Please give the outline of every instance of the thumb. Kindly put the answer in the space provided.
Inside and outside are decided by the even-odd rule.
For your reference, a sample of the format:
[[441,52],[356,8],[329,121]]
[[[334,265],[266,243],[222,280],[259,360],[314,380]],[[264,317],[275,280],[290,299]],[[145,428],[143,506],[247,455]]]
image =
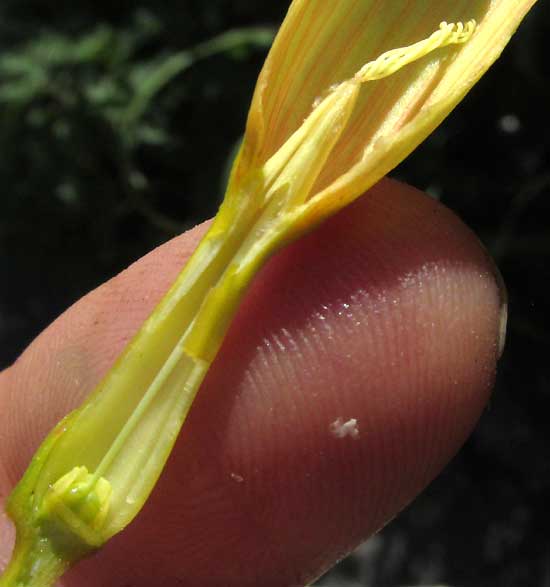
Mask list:
[[[253,284],[204,383],[160,482],[138,518],[94,557],[79,564],[64,580],[66,587],[144,585],[205,587],[294,586],[307,584],[395,515],[436,475],[467,437],[487,400],[493,379],[500,337],[502,296],[492,264],[472,233],[447,209],[414,189],[384,180],[365,197],[271,259]],[[17,479],[42,436],[62,414],[79,402],[105,372],[179,270],[204,228],[199,228],[158,249],[72,307],[34,342],[2,379],[0,422],[6,486]]]

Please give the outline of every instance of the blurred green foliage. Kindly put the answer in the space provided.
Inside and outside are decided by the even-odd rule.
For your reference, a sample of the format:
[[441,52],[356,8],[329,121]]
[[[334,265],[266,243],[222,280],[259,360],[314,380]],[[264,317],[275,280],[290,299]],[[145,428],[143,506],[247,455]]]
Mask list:
[[[0,210],[0,270],[13,284],[0,297],[0,362],[12,361],[23,345],[69,303],[159,243],[216,212],[223,190],[225,167],[241,134],[254,81],[275,32],[272,26],[254,26],[226,29],[224,21],[211,25],[213,12],[182,11],[173,5],[174,14],[138,5],[122,16],[118,4],[108,19],[99,7],[71,7],[33,20],[33,10],[40,14],[45,8],[31,1],[26,8],[14,3],[0,8],[5,35],[0,40],[0,178],[4,187]],[[176,39],[172,28],[179,20],[183,30],[190,19],[200,32]]]
[[[142,58],[139,51],[157,38],[163,29],[160,22],[147,12],[138,11],[128,29],[117,29],[103,23],[74,38],[54,32],[46,32],[0,56],[0,120],[5,158],[1,161],[0,172],[14,189],[6,202],[14,220],[21,219],[21,206],[44,201],[72,216],[85,214],[88,221],[96,211],[116,216],[131,210],[146,217],[163,231],[177,234],[189,220],[189,210],[185,222],[178,222],[156,210],[154,201],[162,199],[165,188],[159,184],[163,169],[156,170],[157,179],[146,168],[145,156],[154,157],[158,166],[175,164],[162,159],[193,156],[179,142],[171,124],[191,90],[183,84],[177,85],[174,80],[202,60],[221,54],[228,60],[246,59],[251,50],[268,48],[273,38],[273,29],[255,28],[231,30],[185,50],[174,52],[160,51]],[[104,255],[115,242],[102,240],[98,243]],[[221,87],[202,88],[201,99],[205,93],[221,94]],[[170,177],[169,191],[178,186],[176,178]]]
[[[276,26],[281,20],[288,4],[282,0],[235,0],[140,2],[2,0],[0,14],[0,367],[11,363],[36,334],[73,301],[158,244],[215,212],[222,194],[227,170],[241,135],[254,83]],[[495,399],[471,440],[450,468],[403,516],[320,582],[324,585],[394,585],[444,582],[467,587],[550,586],[550,547],[547,536],[550,519],[546,503],[550,490],[550,431],[545,419],[550,410],[550,306],[545,286],[550,280],[550,77],[546,41],[550,25],[550,6],[540,1],[500,60],[443,126],[395,172],[396,176],[430,192],[458,212],[480,236],[498,262],[508,287],[511,311],[508,346],[501,364]]]

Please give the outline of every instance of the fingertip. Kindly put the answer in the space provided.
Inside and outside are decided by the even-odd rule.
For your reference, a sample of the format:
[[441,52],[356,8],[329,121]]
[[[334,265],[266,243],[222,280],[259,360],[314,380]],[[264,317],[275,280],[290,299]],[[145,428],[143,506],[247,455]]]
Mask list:
[[[364,198],[273,258],[256,279],[202,388],[168,465],[148,504],[133,524],[104,548],[96,560],[85,561],[68,576],[65,585],[158,584],[287,586],[307,583],[392,517],[435,475],[465,439],[487,401],[495,370],[502,299],[490,260],[472,233],[447,209],[413,189],[391,181],[383,181]],[[76,404],[84,386],[75,391],[69,384],[74,373],[88,373],[89,385],[102,374],[177,273],[190,249],[186,236],[145,258],[109,285],[80,302],[34,350],[35,358],[20,370],[16,387],[34,401],[27,388],[42,362],[56,363],[60,353],[77,359],[68,376],[46,369],[40,383],[49,393],[49,404],[72,393],[68,401]],[[44,421],[36,427],[36,415],[22,411],[13,416],[46,433]],[[47,342],[55,334],[56,345]]]

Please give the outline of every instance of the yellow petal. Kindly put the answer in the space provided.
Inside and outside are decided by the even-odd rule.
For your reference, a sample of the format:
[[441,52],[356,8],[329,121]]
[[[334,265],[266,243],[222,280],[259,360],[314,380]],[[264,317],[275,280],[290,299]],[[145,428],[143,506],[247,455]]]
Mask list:
[[478,24],[476,32],[467,43],[438,49],[383,79],[364,84],[347,125],[319,174],[311,191],[308,214],[321,217],[328,215],[358,196],[395,166],[423,140],[445,117],[496,59],[535,0],[315,0],[294,0],[259,78],[251,107],[241,158],[236,167],[235,177],[244,177],[249,169],[260,167],[286,143],[312,111],[312,105],[334,85],[350,79],[367,63],[386,51],[413,44],[429,37],[442,21],[464,23],[474,18]]

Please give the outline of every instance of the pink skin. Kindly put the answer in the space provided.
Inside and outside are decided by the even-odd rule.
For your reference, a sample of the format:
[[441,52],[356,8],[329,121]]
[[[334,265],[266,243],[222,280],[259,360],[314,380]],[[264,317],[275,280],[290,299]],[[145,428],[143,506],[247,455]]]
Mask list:
[[[449,210],[414,189],[386,179],[357,202],[272,258],[256,279],[203,386],[159,484],[139,517],[99,553],[80,564],[61,581],[65,587],[155,586],[216,587],[287,587],[306,584],[393,517],[440,471],[468,436],[488,399],[495,371],[503,294],[491,262],[473,234]],[[168,287],[206,229],[206,223],[160,247],[75,304],[37,338],[14,365],[0,375],[0,498],[5,498],[48,429],[92,389]],[[330,425],[338,418],[356,418],[359,436],[336,437]],[[12,530],[1,517],[0,566],[9,554]]]

